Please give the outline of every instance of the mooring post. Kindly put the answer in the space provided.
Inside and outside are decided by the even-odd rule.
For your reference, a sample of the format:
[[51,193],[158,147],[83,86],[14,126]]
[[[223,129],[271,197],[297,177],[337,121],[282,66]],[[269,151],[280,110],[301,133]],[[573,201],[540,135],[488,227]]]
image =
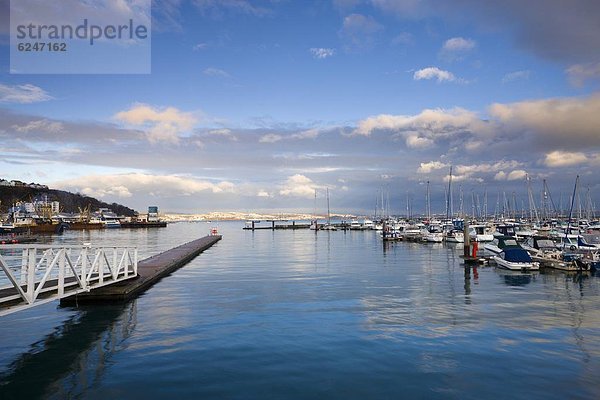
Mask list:
[[464,238],[464,257],[467,258],[470,256],[470,243],[469,226],[468,221],[465,221],[464,224],[463,232]]

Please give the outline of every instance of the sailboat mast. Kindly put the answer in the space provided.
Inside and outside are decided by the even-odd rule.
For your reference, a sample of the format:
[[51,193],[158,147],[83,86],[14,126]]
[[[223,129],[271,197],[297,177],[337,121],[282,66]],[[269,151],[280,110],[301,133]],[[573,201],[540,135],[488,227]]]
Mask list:
[[535,203],[535,200],[533,196],[533,192],[531,186],[531,180],[529,176],[530,175],[526,175],[526,179],[528,187],[529,206],[530,212],[530,218],[534,221],[539,224],[539,218]]
[[448,191],[447,195],[448,195],[447,201],[448,207],[447,205],[446,216],[446,220],[450,219],[449,218],[449,213],[451,217],[453,213],[452,207],[453,209],[452,198],[451,188],[452,180],[452,164],[450,167],[449,174],[448,187]]
[[431,221],[431,214],[430,195],[430,182],[428,179],[427,183],[426,200],[426,209],[428,221]]
[[317,220],[317,189],[315,189],[314,194],[314,200],[313,215],[313,219],[316,220]]
[[572,214],[573,214],[574,203],[575,201],[575,196],[577,192],[578,183],[579,179],[579,175],[577,175],[573,192],[573,195],[571,199],[571,205],[569,213],[568,223],[565,235],[565,243],[568,243],[567,236],[570,232]]
[[327,197],[327,217],[328,225],[330,225],[330,209],[329,192],[327,187],[326,191]]

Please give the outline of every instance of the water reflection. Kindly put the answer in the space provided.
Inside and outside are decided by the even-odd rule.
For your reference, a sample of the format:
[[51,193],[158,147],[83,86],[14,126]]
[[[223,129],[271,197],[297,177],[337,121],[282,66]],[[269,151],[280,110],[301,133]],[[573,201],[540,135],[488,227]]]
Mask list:
[[497,268],[496,270],[499,277],[503,278],[504,283],[509,286],[524,286],[530,284],[539,274],[539,272],[527,272],[527,273],[516,271],[502,270],[504,269]]
[[60,399],[77,397],[87,392],[90,388],[98,386],[102,380],[106,368],[114,354],[124,348],[127,340],[135,330],[137,322],[137,299],[125,304],[83,307],[53,332],[38,342],[33,344],[28,352],[22,354],[7,367],[0,376],[0,398],[5,399],[54,398]]

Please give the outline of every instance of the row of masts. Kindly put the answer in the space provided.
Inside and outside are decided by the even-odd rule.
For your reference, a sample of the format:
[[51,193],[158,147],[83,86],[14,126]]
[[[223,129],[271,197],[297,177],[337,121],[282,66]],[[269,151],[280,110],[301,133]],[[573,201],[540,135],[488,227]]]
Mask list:
[[[462,185],[459,185],[459,196],[458,209],[454,210],[454,196],[452,184],[452,167],[450,167],[447,187],[444,187],[445,216],[447,220],[458,218],[471,218],[477,220],[486,220],[491,218],[495,220],[514,219],[528,220],[537,223],[566,217],[568,210],[564,208],[562,192],[557,207],[549,188],[547,181],[543,179],[538,203],[534,194],[530,176],[526,175],[527,195],[527,200],[518,197],[516,192],[497,191],[493,214],[489,208],[489,195],[487,186],[484,186],[483,193],[478,193],[472,189],[470,195],[470,213],[465,210],[466,203]],[[573,205],[572,215],[579,220],[593,221],[597,216],[589,185],[583,199],[578,185],[574,194],[570,196],[566,205]],[[390,218],[392,214],[390,210],[390,189],[388,184],[377,191],[375,202],[374,220],[382,220]],[[429,220],[435,217],[441,217],[441,214],[433,214],[431,204],[431,187],[429,179],[426,184],[424,216]],[[405,216],[409,220],[423,215],[416,215],[413,209],[413,201],[410,191],[406,193],[406,211]],[[327,212],[327,223],[331,225],[331,218],[329,196],[329,188],[326,188]],[[315,188],[313,216],[317,216],[317,192]]]
[[[532,187],[531,178],[526,175],[527,193],[526,201],[515,192],[498,191],[494,208],[491,214],[487,185],[483,187],[483,193],[478,193],[472,189],[470,195],[470,210],[465,210],[466,203],[462,185],[459,185],[459,200],[458,209],[454,210],[454,196],[452,186],[452,166],[448,176],[448,186],[444,188],[445,215],[447,220],[452,218],[493,219],[497,220],[504,219],[521,219],[539,223],[550,220],[564,218],[568,214],[570,204],[574,204],[573,216],[580,220],[586,219],[590,221],[597,218],[596,209],[589,185],[583,197],[579,188],[564,203],[562,192],[557,206],[552,196],[546,178],[542,182],[542,189],[537,200]],[[376,198],[375,219],[379,218],[384,219],[390,216],[389,201],[389,188],[379,190]],[[425,205],[424,216],[430,221],[434,216],[431,206],[431,188],[430,181],[426,181]],[[417,216],[413,210],[413,199],[409,190],[406,196],[406,210],[405,215],[408,220]],[[384,192],[387,197],[384,203]]]

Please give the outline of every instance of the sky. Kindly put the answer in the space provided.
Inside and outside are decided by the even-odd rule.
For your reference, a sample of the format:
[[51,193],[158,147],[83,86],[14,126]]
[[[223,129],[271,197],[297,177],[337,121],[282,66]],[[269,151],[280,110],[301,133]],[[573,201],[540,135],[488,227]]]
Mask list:
[[[454,205],[463,191],[465,210],[471,209],[471,200],[488,192],[488,209],[493,212],[499,197],[516,199],[518,209],[528,204],[526,175],[537,200],[545,178],[555,203],[566,207],[577,174],[581,176],[581,197],[589,192],[595,203],[600,195],[600,7],[598,0],[459,1],[423,0],[169,0],[152,2],[151,72],[147,74],[11,74],[9,54],[9,1],[0,0],[0,177],[41,183],[141,209],[157,204],[162,211],[195,213],[214,211],[313,211],[316,190],[318,211],[324,211],[327,187],[333,212],[373,213],[382,191],[389,195],[391,212],[404,213],[408,197],[415,213],[425,209],[426,181],[430,182],[433,211],[444,212],[448,173],[452,165]],[[142,0],[114,0],[115,9],[129,11]],[[75,0],[86,6],[105,7],[107,2]]]

